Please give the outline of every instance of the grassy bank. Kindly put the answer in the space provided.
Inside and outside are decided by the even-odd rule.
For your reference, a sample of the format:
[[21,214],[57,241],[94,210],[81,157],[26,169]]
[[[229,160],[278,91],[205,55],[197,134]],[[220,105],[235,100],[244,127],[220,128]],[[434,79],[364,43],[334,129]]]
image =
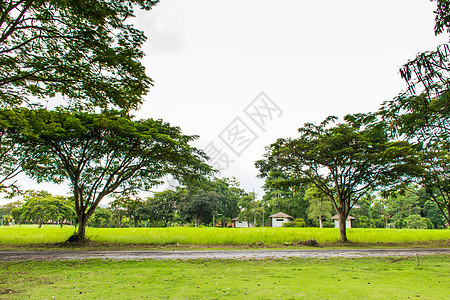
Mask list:
[[[207,245],[211,246],[228,245],[277,245],[294,244],[300,241],[305,241],[313,239],[322,244],[335,244],[339,239],[338,229],[328,228],[321,229],[317,228],[203,228],[181,227],[172,227],[170,228],[87,228],[87,237],[96,243],[105,244],[166,245]],[[427,243],[439,241],[450,241],[450,230],[375,229],[355,229],[348,229],[348,238],[353,242],[359,244],[395,245],[421,243]],[[15,245],[60,243],[65,241],[74,231],[73,227],[66,226],[62,228],[55,226],[45,226],[39,229],[35,226],[17,226],[13,227],[0,227],[0,245]]]
[[419,267],[415,258],[379,258],[345,259],[340,258],[326,259],[302,259],[247,261],[222,261],[206,260],[184,261],[117,261],[89,260],[85,261],[15,262],[1,263],[2,273],[0,277],[0,298],[9,299],[141,299],[149,298],[154,299],[294,299],[303,297],[309,299],[413,299],[447,299],[450,282],[450,256],[437,256],[435,257],[421,257]]

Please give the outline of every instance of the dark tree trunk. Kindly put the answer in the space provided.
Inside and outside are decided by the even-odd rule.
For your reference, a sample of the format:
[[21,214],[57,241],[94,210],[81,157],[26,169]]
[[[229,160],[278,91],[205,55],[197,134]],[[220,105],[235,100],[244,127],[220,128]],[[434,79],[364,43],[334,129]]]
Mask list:
[[343,212],[338,212],[339,222],[340,240],[340,242],[347,242],[348,240],[346,234],[346,223],[347,215]]
[[83,214],[81,219],[78,225],[78,230],[77,234],[79,242],[80,241],[84,241],[86,239],[85,232],[86,234],[86,229],[88,217],[84,214]]
[[447,222],[447,226],[450,226],[450,200],[447,206],[447,215],[444,215],[445,218]]
[[67,241],[68,242],[76,243],[85,241],[86,239],[86,230],[87,222],[89,218],[86,214],[82,213],[78,215],[78,229],[76,233],[70,237],[69,238]]

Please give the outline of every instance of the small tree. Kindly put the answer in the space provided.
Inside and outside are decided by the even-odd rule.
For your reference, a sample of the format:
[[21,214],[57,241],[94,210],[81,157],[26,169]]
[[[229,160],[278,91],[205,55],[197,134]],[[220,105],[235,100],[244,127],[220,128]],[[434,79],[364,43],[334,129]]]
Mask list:
[[239,216],[238,216],[240,220],[245,220],[253,222],[255,228],[258,224],[257,219],[262,217],[265,211],[262,202],[253,200],[253,201],[248,202],[247,204],[242,210],[239,214]]
[[406,227],[412,229],[431,229],[434,227],[433,226],[430,220],[426,218],[424,218],[419,215],[410,215],[412,216],[408,216],[404,221],[406,223]]
[[287,222],[286,222],[282,224],[282,227],[305,227],[306,225],[305,220],[301,218],[298,218],[291,221]]
[[69,220],[73,218],[75,214],[73,207],[70,205],[68,200],[63,197],[52,196],[50,193],[43,191],[35,192],[37,191],[28,191],[24,197],[25,203],[19,208],[14,209],[10,212],[16,220],[31,221],[37,223],[40,229],[43,224],[49,221],[57,221],[62,226],[65,220]]
[[218,193],[211,191],[202,191],[202,190],[191,192],[193,191],[183,190],[181,197],[181,201],[179,209],[180,214],[183,218],[189,222],[193,222],[197,226],[198,226],[212,222],[214,215],[217,215],[219,208],[219,200],[220,196]]
[[310,219],[318,219],[320,228],[323,228],[323,219],[331,219],[332,215],[331,212],[332,208],[332,204],[329,200],[319,189],[312,187],[307,190],[305,195],[305,199],[309,202],[309,206],[307,211]]
[[112,218],[112,213],[109,209],[100,207],[97,207],[96,211],[95,212],[92,216],[90,221],[90,225],[94,227],[98,227],[102,228],[109,227],[111,226]]
[[180,199],[176,191],[167,190],[166,191],[155,193],[153,197],[147,198],[144,206],[145,214],[147,215],[153,220],[157,222],[162,222],[164,225],[164,227],[168,227],[173,221],[176,215]]

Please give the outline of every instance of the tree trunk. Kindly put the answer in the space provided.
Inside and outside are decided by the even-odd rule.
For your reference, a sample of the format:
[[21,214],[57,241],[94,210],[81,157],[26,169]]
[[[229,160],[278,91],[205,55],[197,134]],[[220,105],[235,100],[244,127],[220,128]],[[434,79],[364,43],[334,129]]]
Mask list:
[[323,224],[322,217],[320,214],[319,219],[320,228],[323,228]]
[[340,240],[340,242],[347,242],[346,229],[346,220],[347,216],[342,212],[338,212],[339,222]]
[[78,215],[78,228],[77,232],[68,238],[67,242],[69,242],[73,243],[82,242],[86,240],[85,231],[86,233],[87,220],[88,222],[89,217],[82,213]]
[[448,212],[447,216],[444,215],[445,218],[447,222],[447,226],[450,227],[450,200],[447,206],[447,214]]
[[83,241],[86,239],[85,234],[87,223],[88,217],[85,217],[87,216],[83,214],[81,219],[79,222],[78,226],[78,230],[77,234],[78,238],[79,241]]

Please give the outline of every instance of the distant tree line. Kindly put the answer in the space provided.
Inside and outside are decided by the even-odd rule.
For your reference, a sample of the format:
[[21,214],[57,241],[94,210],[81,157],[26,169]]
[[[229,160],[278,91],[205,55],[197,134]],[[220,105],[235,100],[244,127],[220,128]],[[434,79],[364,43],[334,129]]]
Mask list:
[[[285,191],[266,193],[261,200],[256,200],[256,195],[241,188],[235,179],[220,179],[216,178],[201,189],[191,190],[184,188],[173,190],[164,190],[144,199],[130,196],[117,196],[106,206],[99,206],[86,225],[92,227],[159,227],[182,226],[230,226],[234,217],[258,226],[271,226],[268,216],[281,211],[290,215],[296,219],[286,226],[299,227],[335,227],[331,218],[336,212],[329,201],[315,188],[290,193]],[[361,199],[351,213],[356,219],[352,226],[360,228],[412,228],[423,229],[444,228],[446,223],[436,204],[424,190],[416,187],[405,193],[385,198],[369,195]],[[36,224],[40,227],[44,224],[77,225],[77,218],[70,198],[52,195],[44,191],[30,191],[25,194],[23,201],[10,203],[0,207],[0,214],[2,218],[2,225],[15,224]]]

